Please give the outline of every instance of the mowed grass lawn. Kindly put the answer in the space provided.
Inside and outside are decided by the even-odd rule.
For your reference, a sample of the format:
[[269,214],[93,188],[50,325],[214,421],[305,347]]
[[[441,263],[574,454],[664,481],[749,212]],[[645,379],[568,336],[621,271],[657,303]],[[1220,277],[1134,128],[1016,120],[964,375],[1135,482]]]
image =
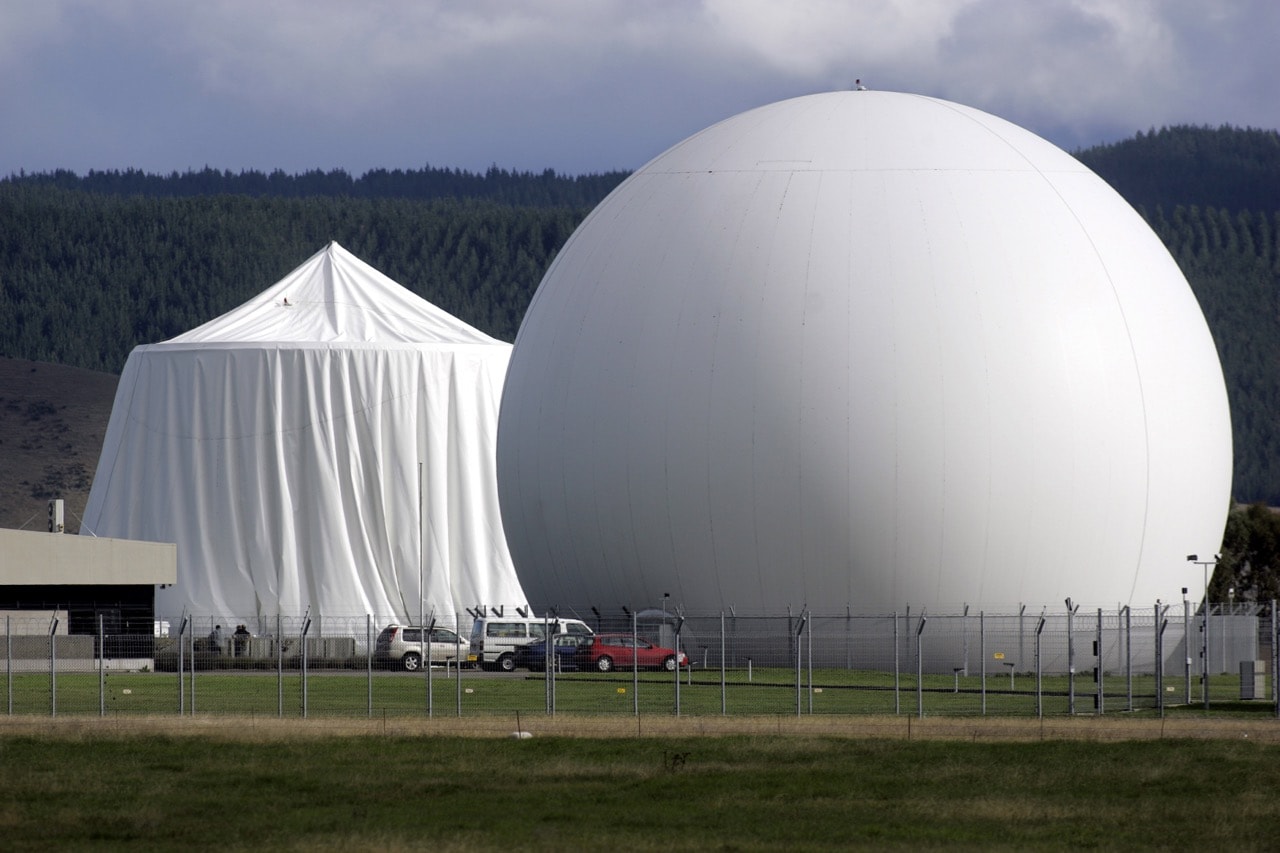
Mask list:
[[1246,739],[1021,742],[911,741],[806,735],[492,738],[404,734],[252,737],[222,732],[160,734],[112,732],[77,726],[45,732],[0,734],[0,845],[6,850],[608,850],[769,850],[966,848],[971,849],[1274,849],[1280,841],[1280,747]]

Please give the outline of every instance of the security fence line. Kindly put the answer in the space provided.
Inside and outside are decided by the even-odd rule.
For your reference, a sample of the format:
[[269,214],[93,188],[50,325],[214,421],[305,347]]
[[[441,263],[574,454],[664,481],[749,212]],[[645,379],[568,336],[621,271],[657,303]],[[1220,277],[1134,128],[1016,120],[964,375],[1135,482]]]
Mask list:
[[[66,634],[65,615],[54,613],[45,625],[5,616],[7,714],[249,714],[278,716],[495,713],[758,714],[1067,715],[1146,711],[1163,715],[1168,707],[1269,700],[1280,718],[1280,692],[1272,675],[1280,668],[1276,610],[1239,606],[1209,610],[1158,604],[1149,610],[1081,611],[1069,601],[1061,612],[913,614],[909,611],[881,616],[789,614],[776,616],[700,615],[648,611],[590,619],[594,631],[636,649],[631,664],[604,667],[551,617],[543,617],[538,637],[553,636],[551,652],[513,672],[491,672],[467,666],[471,631],[434,625],[397,627],[413,637],[397,653],[371,615],[329,620],[323,633],[307,612],[252,631],[234,619],[183,616],[169,636],[112,635],[99,615],[96,634]],[[641,645],[683,651],[689,664],[650,669],[640,658]],[[442,649],[436,634],[452,638]]]

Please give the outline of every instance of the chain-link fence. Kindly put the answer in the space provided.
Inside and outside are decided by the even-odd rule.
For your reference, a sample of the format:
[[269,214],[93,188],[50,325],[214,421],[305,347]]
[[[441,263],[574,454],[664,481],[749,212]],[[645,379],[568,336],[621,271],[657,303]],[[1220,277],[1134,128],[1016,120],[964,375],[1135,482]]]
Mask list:
[[202,616],[146,624],[104,613],[91,620],[59,611],[5,616],[3,645],[8,714],[339,716],[538,714],[774,715],[779,714],[1042,715],[1162,712],[1177,706],[1224,706],[1251,701],[1280,716],[1275,680],[1277,643],[1275,608],[1238,605],[1205,611],[1186,603],[1142,609],[948,613],[863,615],[801,612],[769,617],[651,611],[584,618],[593,636],[573,632],[552,618],[522,619],[528,633],[508,642],[495,657],[482,654],[487,631],[509,630],[515,622],[464,616],[417,626],[389,625],[370,615],[318,618],[303,614],[248,621],[234,617]]

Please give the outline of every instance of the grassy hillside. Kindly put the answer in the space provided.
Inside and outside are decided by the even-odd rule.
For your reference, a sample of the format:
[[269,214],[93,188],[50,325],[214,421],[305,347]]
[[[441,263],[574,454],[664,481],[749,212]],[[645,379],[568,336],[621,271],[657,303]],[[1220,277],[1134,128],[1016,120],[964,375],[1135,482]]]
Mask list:
[[55,496],[64,499],[67,532],[78,533],[119,378],[113,374],[17,359],[0,358],[0,527],[33,530],[47,530],[47,501]]

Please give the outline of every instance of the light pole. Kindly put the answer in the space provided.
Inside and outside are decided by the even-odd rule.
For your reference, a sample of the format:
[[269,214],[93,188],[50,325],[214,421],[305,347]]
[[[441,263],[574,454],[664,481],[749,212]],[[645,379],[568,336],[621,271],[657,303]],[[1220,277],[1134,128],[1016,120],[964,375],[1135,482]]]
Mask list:
[[1184,639],[1185,661],[1185,687],[1184,704],[1189,706],[1191,701],[1191,689],[1190,684],[1192,659],[1190,652],[1189,619],[1189,607],[1188,588],[1182,587],[1184,607]]
[[1209,578],[1208,569],[1210,565],[1216,566],[1217,562],[1221,558],[1220,554],[1215,555],[1213,560],[1199,560],[1196,554],[1187,555],[1187,561],[1202,566],[1204,596],[1202,606],[1202,636],[1201,653],[1202,675],[1202,695],[1204,708],[1208,710],[1210,705],[1209,692],[1209,631],[1208,622],[1209,612],[1208,589]]

